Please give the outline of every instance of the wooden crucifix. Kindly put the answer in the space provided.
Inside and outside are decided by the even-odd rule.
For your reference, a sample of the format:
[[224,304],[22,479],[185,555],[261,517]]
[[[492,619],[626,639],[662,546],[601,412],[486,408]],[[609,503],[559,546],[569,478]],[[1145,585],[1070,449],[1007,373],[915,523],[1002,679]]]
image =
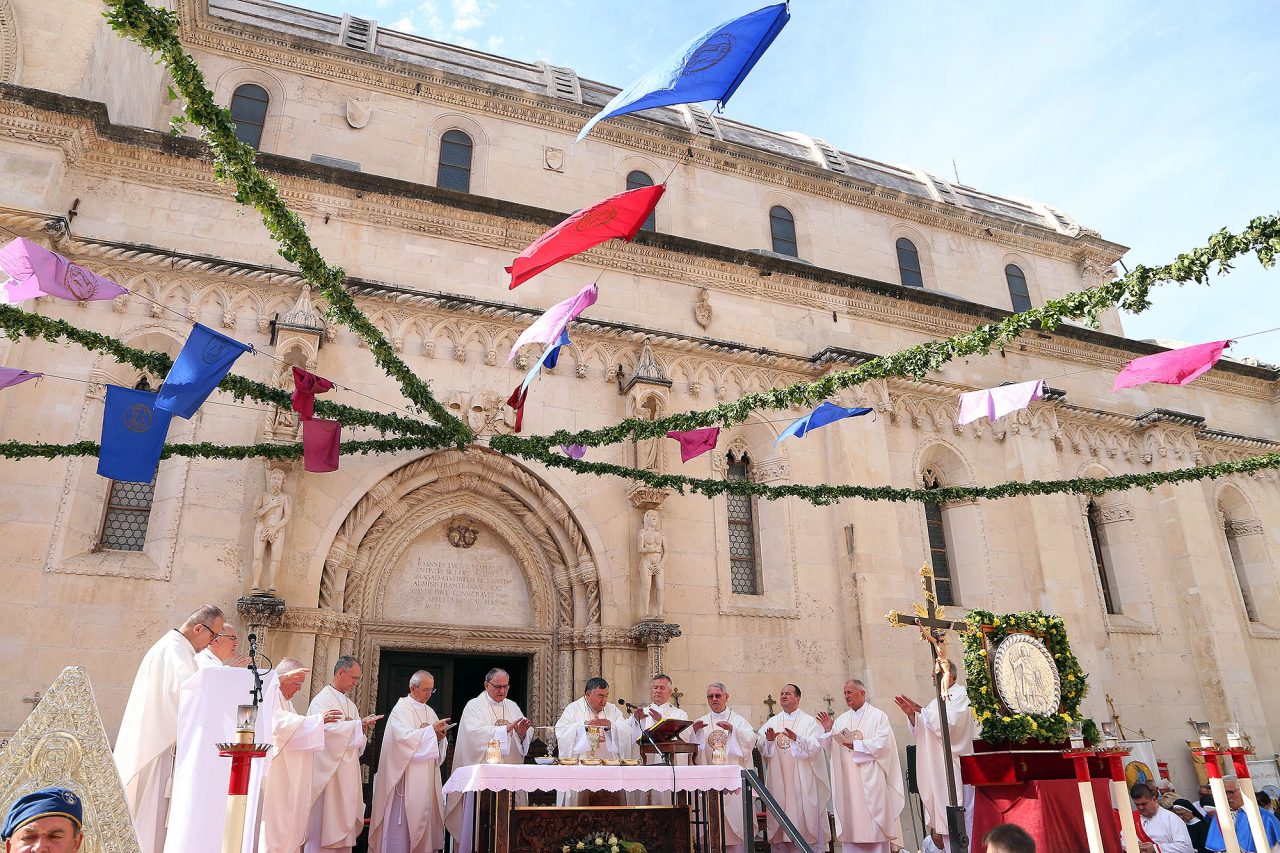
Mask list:
[[777,702],[770,693],[762,703],[768,707],[769,711],[769,717],[772,718],[775,714],[775,707]]
[[886,615],[888,620],[893,627],[917,627],[930,649],[934,664],[933,676],[945,762],[948,796],[947,822],[951,853],[968,853],[968,841],[964,806],[959,803],[954,770],[945,692],[942,685],[949,669],[945,643],[949,631],[967,632],[969,628],[967,622],[947,619],[944,610],[937,602],[935,580],[930,566],[926,563],[921,568],[920,573],[925,603],[913,605],[913,615],[903,614],[895,610]]

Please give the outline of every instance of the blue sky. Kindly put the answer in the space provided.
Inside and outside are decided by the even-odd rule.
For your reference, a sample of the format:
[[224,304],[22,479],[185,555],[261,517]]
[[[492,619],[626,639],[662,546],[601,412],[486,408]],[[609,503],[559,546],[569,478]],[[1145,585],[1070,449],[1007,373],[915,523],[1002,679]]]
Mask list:
[[[752,124],[820,136],[847,151],[881,161],[912,165],[990,192],[1047,202],[1130,249],[1125,263],[1161,264],[1223,226],[1237,231],[1251,217],[1280,210],[1280,63],[1274,35],[1280,31],[1280,4],[1272,0],[1232,0],[1224,3],[1085,0],[1074,3],[792,0],[792,21],[727,107],[727,116]],[[310,8],[374,18],[381,25],[521,59],[572,66],[581,76],[623,86],[691,35],[766,3],[753,0],[654,0],[632,3],[607,0],[292,0]],[[1210,287],[1160,288],[1151,311],[1124,318],[1128,335],[1202,342],[1280,326],[1280,273],[1246,259]],[[1280,331],[1242,341],[1232,352],[1280,363]]]

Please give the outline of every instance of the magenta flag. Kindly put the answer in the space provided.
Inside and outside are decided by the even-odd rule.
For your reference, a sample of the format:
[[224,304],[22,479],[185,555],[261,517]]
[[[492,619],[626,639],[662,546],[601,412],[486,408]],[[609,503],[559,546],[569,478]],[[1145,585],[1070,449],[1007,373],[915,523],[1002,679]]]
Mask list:
[[339,470],[340,424],[335,420],[313,418],[302,421],[303,433],[303,448],[304,470],[314,473],[324,473]]
[[79,302],[112,299],[129,291],[125,288],[68,260],[62,256],[24,238],[17,238],[0,249],[0,268],[12,278],[3,284],[6,302],[15,303],[46,295]]
[[0,390],[33,379],[40,378],[44,374],[31,372],[22,369],[14,368],[0,367]]
[[598,286],[592,282],[573,296],[554,305],[545,312],[519,336],[510,351],[507,361],[508,365],[522,346],[532,343],[551,344],[558,339],[569,323],[598,300]]
[[1213,367],[1231,341],[1216,341],[1141,357],[1130,361],[1116,377],[1112,392],[1125,388],[1133,387],[1152,382],[1175,385],[1187,385]]
[[325,392],[335,387],[331,381],[293,365],[292,370],[295,386],[295,390],[292,395],[292,407],[299,415],[301,419],[306,420],[313,418],[314,414],[315,394]]
[[679,442],[682,462],[686,462],[711,450],[716,446],[721,427],[712,427],[685,431],[669,431],[666,436]]

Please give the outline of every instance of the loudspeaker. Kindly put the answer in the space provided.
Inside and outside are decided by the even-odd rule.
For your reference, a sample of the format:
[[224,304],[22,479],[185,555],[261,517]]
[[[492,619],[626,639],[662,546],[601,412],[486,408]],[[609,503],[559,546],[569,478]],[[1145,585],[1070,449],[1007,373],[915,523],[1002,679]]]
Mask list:
[[909,793],[919,794],[916,771],[916,752],[917,746],[909,743],[906,747],[906,753],[907,765],[906,769],[907,779],[907,785]]

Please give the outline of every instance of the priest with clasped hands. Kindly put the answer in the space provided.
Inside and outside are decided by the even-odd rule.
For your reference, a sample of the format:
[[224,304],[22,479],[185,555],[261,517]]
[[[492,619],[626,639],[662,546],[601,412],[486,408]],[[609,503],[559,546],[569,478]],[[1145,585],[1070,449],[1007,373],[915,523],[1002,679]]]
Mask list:
[[336,662],[332,681],[313,698],[308,713],[325,715],[334,710],[342,712],[341,720],[325,724],[325,749],[316,755],[313,780],[314,802],[308,824],[304,853],[349,853],[363,829],[365,808],[359,759],[365,748],[368,735],[381,715],[372,715],[362,718],[356,705],[347,695],[358,683],[362,674],[361,664],[352,656],[344,655]]
[[[588,729],[595,728],[601,730],[601,737],[595,752],[597,759],[627,757],[630,753],[629,747],[637,735],[635,727],[617,707],[609,703],[609,683],[601,677],[593,677],[586,682],[583,696],[567,706],[556,724],[555,730],[560,757],[587,758],[592,752]],[[609,796],[590,797],[586,792],[561,792],[558,796],[558,805],[620,804],[621,797]]]
[[[801,690],[796,684],[786,684],[779,693],[783,711],[770,718],[760,732],[756,742],[764,759],[769,788],[810,846],[825,850],[830,835],[827,809],[830,798],[830,786],[825,755],[819,742],[822,730],[815,718],[799,709]],[[794,853],[797,849],[781,826],[770,813],[768,820],[768,839],[775,853]]]
[[[747,720],[729,708],[729,691],[722,682],[713,682],[707,686],[706,695],[709,713],[696,720],[691,728],[693,741],[699,748],[696,758],[697,764],[708,765],[716,763],[714,754],[718,744],[723,751],[723,763],[749,769],[753,767],[752,753],[756,740],[756,734]],[[743,829],[742,792],[723,794],[724,835],[725,853],[742,853],[745,845]]]
[[901,783],[902,778],[896,742],[887,714],[867,702],[865,685],[860,679],[851,679],[844,684],[844,696],[848,709],[837,718],[824,710],[816,717],[824,732],[819,739],[831,762],[833,810],[836,818],[837,853],[887,853],[902,846],[900,815],[906,799]]

